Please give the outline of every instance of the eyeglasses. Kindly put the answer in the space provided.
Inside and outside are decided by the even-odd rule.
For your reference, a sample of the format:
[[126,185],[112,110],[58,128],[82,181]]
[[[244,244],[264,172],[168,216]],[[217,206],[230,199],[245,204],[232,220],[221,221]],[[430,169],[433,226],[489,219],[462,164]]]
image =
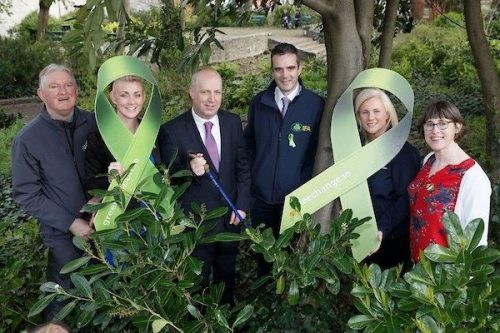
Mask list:
[[439,121],[436,123],[431,122],[431,121],[424,123],[423,128],[424,126],[424,130],[428,131],[432,131],[433,130],[435,126],[440,130],[446,130],[448,127],[450,123],[454,123],[454,121],[447,121],[441,120],[443,121]]

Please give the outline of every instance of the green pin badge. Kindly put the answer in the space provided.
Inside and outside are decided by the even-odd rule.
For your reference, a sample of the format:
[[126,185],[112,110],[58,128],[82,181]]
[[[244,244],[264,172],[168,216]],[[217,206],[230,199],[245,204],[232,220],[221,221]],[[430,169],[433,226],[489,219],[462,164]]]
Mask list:
[[295,148],[296,146],[295,142],[294,141],[294,135],[293,133],[289,133],[288,135],[288,139],[289,145],[290,147]]
[[[370,216],[371,220],[356,229],[360,237],[352,241],[352,247],[353,257],[360,262],[381,244],[376,235],[378,230],[372,205],[367,182],[367,178],[386,165],[400,150],[404,144],[409,134],[412,119],[414,96],[410,85],[402,76],[395,72],[380,68],[364,70],[356,77],[339,99],[334,109],[331,124],[331,133],[332,147],[336,163],[297,189],[286,196],[280,232],[285,231],[301,218],[289,205],[290,197],[297,197],[301,205],[301,212],[312,214],[339,196],[344,209],[350,208],[358,219]],[[398,97],[408,111],[399,124],[368,144],[362,147],[359,137],[353,103],[353,90],[366,87],[375,87],[383,89]]]
[[[125,208],[131,198],[131,194],[140,186],[142,191],[159,194],[160,190],[161,176],[149,158],[159,130],[161,119],[161,98],[157,83],[149,68],[137,58],[129,56],[118,56],[109,59],[102,64],[98,72],[97,93],[95,103],[95,113],[98,127],[103,139],[111,153],[122,165],[126,169],[131,168],[128,174],[121,184],[121,186],[125,193]],[[152,92],[142,120],[135,134],[133,134],[123,125],[106,96],[105,90],[114,80],[128,75],[133,75],[148,81],[152,86]],[[97,231],[116,227],[115,220],[123,211],[118,204],[113,203],[98,211],[94,219],[94,224]],[[161,208],[162,215],[167,216],[174,214],[170,199],[173,194],[173,190],[168,188],[161,202],[154,205]],[[113,201],[113,197],[104,197],[103,202]],[[109,188],[113,188],[117,185],[116,181],[112,181]]]

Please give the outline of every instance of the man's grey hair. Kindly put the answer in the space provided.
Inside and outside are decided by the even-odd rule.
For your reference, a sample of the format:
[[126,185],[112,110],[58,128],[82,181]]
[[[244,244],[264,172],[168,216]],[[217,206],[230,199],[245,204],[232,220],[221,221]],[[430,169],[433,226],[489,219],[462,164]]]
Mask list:
[[76,80],[72,71],[72,70],[65,66],[64,65],[52,63],[52,64],[47,65],[39,74],[39,89],[43,89],[46,85],[47,76],[51,73],[56,72],[65,72],[70,75],[70,76],[75,84],[76,86]]

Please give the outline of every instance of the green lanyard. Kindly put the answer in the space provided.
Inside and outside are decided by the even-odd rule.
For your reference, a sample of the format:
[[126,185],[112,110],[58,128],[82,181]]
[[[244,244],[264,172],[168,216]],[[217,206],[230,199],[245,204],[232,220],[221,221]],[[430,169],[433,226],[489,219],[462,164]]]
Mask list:
[[[122,182],[121,186],[125,193],[125,208],[131,199],[131,195],[139,187],[143,192],[160,193],[161,175],[150,160],[151,152],[154,146],[161,122],[161,98],[157,83],[149,68],[137,58],[129,56],[118,56],[109,59],[103,63],[98,72],[97,93],[95,103],[95,113],[98,127],[103,139],[111,153],[124,169],[130,169],[128,174]],[[106,96],[105,89],[115,80],[128,75],[138,76],[152,84],[152,93],[143,118],[135,134],[130,132],[121,121]],[[97,212],[94,221],[96,230],[112,229],[116,226],[115,220],[123,211],[118,204],[114,202]],[[174,191],[169,188],[167,195],[163,196],[161,203],[162,215],[172,216],[173,208],[169,200]],[[109,186],[110,190],[118,185],[114,179]],[[114,201],[113,197],[103,197],[103,202]]]
[[[368,187],[367,178],[389,163],[400,150],[406,141],[411,127],[414,97],[412,88],[402,76],[390,70],[379,68],[364,70],[356,77],[339,99],[334,109],[331,124],[331,138],[335,164],[286,196],[284,209],[281,224],[281,232],[292,226],[301,218],[289,205],[290,196],[297,197],[301,205],[301,213],[313,213],[340,196],[343,209],[352,208],[355,217],[362,218],[369,216],[373,218],[354,231],[360,234],[359,238],[352,241],[352,250],[355,260],[361,261],[380,245],[380,241],[376,238],[378,230]],[[397,96],[408,111],[400,123],[375,140],[363,146],[359,137],[355,111],[353,107],[353,90],[366,87],[374,87],[383,89]]]

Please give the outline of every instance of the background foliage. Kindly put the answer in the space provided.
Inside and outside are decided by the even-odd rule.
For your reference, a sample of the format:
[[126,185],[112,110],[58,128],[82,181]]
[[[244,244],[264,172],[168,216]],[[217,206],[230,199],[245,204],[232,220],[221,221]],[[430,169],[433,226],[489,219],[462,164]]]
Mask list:
[[[341,331],[346,330],[347,319],[356,313],[349,292],[354,276],[336,272],[337,280],[330,274],[317,273],[324,262],[320,261],[307,268],[303,258],[313,253],[322,253],[324,244],[332,241],[318,236],[311,228],[308,246],[298,247],[298,239],[288,239],[286,247],[276,248],[277,241],[264,232],[255,234],[256,240],[244,242],[238,262],[239,300],[248,299],[255,305],[252,317],[244,326],[249,332],[278,331],[285,327],[292,331],[325,331],[334,326]],[[484,113],[477,75],[471,57],[464,30],[448,20],[438,19],[434,24],[421,24],[410,34],[399,34],[395,42],[392,68],[407,78],[414,88],[416,117],[433,98],[444,97],[456,104],[465,116],[469,133],[461,145],[483,165],[487,165],[485,152]],[[27,219],[12,202],[10,194],[10,145],[12,139],[22,125],[20,121],[14,122],[10,119],[0,131],[0,181],[2,191],[0,201],[0,232],[4,235],[0,241],[0,293],[2,297],[0,331],[17,331],[40,321],[38,316],[27,318],[28,309],[40,294],[38,287],[44,276],[46,259],[37,230],[36,222]],[[96,72],[89,70],[72,57],[64,44],[53,42],[33,42],[26,34],[34,25],[32,17],[17,28],[17,38],[0,38],[0,98],[33,95],[38,81],[37,74],[41,68],[50,62],[58,62],[64,59],[76,70],[78,82],[81,90],[79,102],[84,108],[92,110],[94,101]],[[244,118],[251,97],[270,83],[269,54],[246,61],[218,64],[217,67],[224,79],[224,108],[237,112]],[[174,64],[182,57],[178,50],[164,48],[158,55],[160,67],[154,67],[160,86],[164,103],[163,121],[171,119],[190,105],[186,89],[189,83],[189,72],[177,72]],[[325,96],[326,88],[325,60],[317,59],[306,63],[302,76],[305,86]],[[255,277],[254,250],[271,252],[275,263],[274,278],[260,286],[254,285]],[[161,12],[133,14],[133,30],[138,34],[147,34],[149,29],[156,30]],[[225,327],[223,318],[232,323],[241,311],[241,307],[232,312],[221,308],[219,313],[199,311],[206,322],[214,323],[214,327]],[[495,246],[500,236],[500,208],[494,206],[490,226],[490,241]],[[182,320],[199,322],[199,313],[192,308],[185,307],[180,311]],[[410,139],[425,155],[428,150],[414,128]],[[497,40],[490,39],[494,57],[500,69],[500,48]],[[136,272],[124,269],[118,280],[130,282]],[[494,35],[500,31],[498,20],[491,20],[487,30]],[[112,316],[110,321],[119,327],[120,315],[126,314],[125,310]],[[493,316],[499,317],[500,310],[496,301],[491,308]],[[494,196],[500,204],[500,190],[498,184],[494,189]],[[463,19],[460,14],[450,14],[453,20],[459,22]],[[380,275],[386,283],[390,274],[396,279],[395,272]],[[178,289],[190,292],[197,289],[194,285]],[[380,276],[375,268],[370,268],[371,277]],[[210,302],[217,298],[217,290],[212,300],[197,298],[201,302]],[[374,294],[370,294],[372,305],[379,301]],[[96,310],[78,303],[88,313]],[[130,320],[125,318],[123,325],[136,325]],[[141,281],[146,285],[152,281],[146,280],[133,281],[135,286]],[[376,49],[373,53],[372,65],[376,63]],[[114,32],[115,26],[109,25],[107,32]],[[114,290],[124,291],[120,286],[113,286]],[[179,249],[184,245],[174,244]],[[383,290],[389,296],[391,291]],[[439,265],[430,264],[434,269]],[[145,258],[134,257],[138,261]],[[494,267],[499,268],[498,260]]]

